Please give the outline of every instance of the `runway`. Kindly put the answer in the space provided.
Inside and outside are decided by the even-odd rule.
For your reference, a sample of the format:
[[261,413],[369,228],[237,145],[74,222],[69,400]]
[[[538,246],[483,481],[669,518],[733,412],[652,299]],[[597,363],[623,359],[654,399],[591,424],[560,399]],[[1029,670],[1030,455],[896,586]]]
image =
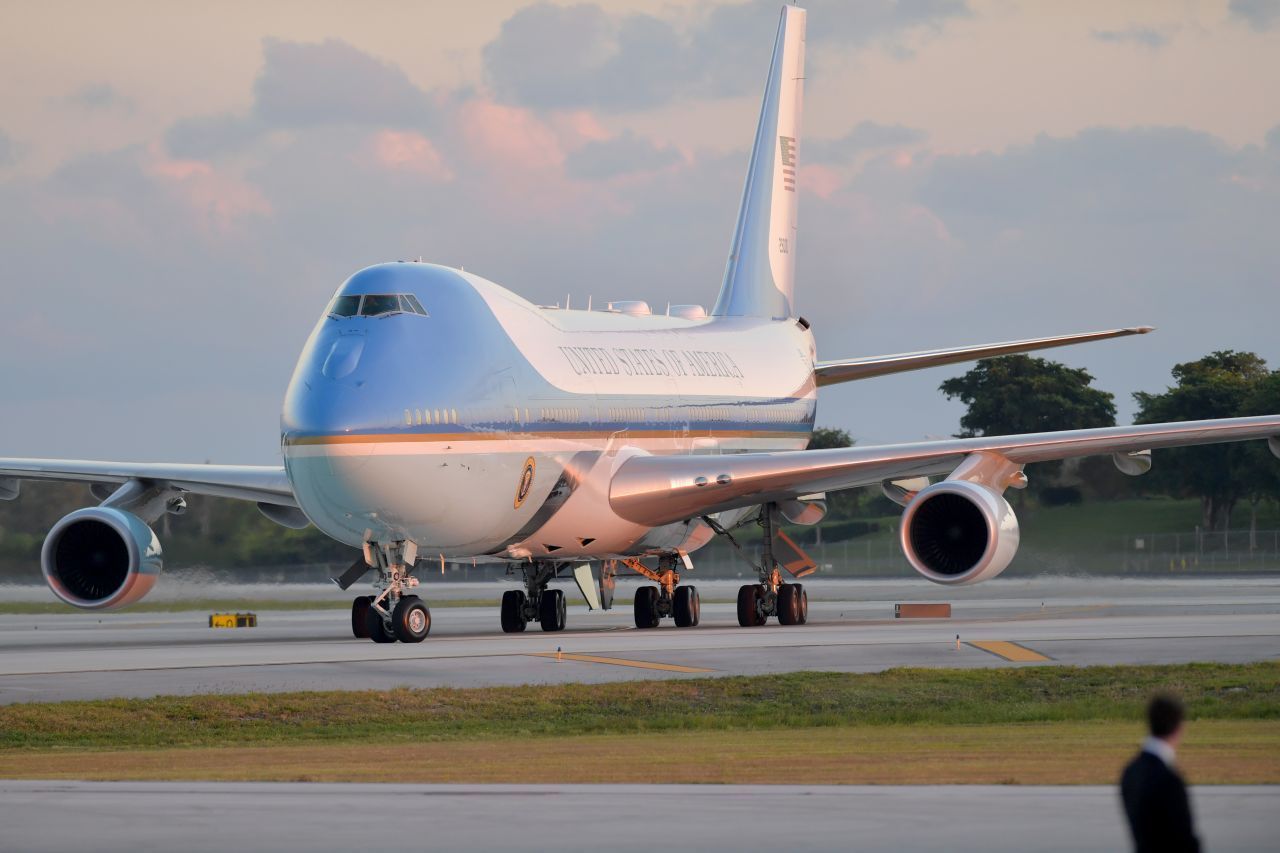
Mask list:
[[[37,851],[239,850],[316,851],[378,848],[382,850],[462,850],[651,851],[657,846],[706,851],[781,850],[1115,851],[1129,846],[1114,787],[963,786],[547,786],[9,782],[0,782],[0,819],[7,848]],[[1280,787],[1196,787],[1191,794],[1201,836],[1209,850],[1273,851]]]
[[[1036,578],[949,589],[913,581],[821,581],[810,584],[810,623],[804,626],[740,629],[731,604],[704,604],[701,626],[676,630],[667,619],[658,630],[635,630],[629,604],[607,612],[587,613],[585,607],[571,607],[568,631],[549,635],[532,626],[526,634],[502,635],[494,607],[436,607],[431,637],[419,645],[379,645],[350,638],[348,614],[344,610],[259,611],[259,628],[210,630],[206,612],[0,615],[0,703],[223,692],[474,686],[759,674],[806,670],[869,672],[894,667],[1000,667],[1045,664],[1139,664],[1201,661],[1244,662],[1280,659],[1280,578],[1147,581],[1081,578]],[[952,601],[952,619],[894,620],[895,601]],[[497,597],[496,584],[433,586],[424,583],[426,597]],[[730,598],[737,583],[700,583],[703,599]],[[326,586],[298,594],[333,597],[336,591]]]

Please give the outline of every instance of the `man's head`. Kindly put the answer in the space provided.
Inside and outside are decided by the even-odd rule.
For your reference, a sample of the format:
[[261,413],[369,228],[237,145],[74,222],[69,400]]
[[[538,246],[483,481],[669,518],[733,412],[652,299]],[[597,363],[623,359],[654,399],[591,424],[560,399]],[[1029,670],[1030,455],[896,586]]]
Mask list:
[[1150,702],[1146,711],[1151,735],[1176,745],[1182,734],[1185,715],[1185,710],[1180,700],[1170,695],[1157,695]]

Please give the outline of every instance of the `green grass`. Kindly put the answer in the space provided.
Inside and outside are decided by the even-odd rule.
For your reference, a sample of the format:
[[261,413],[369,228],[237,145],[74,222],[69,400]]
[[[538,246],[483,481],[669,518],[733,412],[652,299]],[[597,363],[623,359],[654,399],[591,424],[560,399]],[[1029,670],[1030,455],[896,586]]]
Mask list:
[[1194,720],[1280,720],[1280,662],[1241,665],[1201,664],[1167,666],[1051,667],[968,670],[898,669],[876,674],[800,673],[773,676],[488,688],[218,695],[0,706],[0,752],[78,749],[135,750],[179,747],[256,746],[350,742],[432,742],[565,736],[901,725],[988,725],[1100,720],[1136,722],[1154,691],[1174,691],[1183,697]]

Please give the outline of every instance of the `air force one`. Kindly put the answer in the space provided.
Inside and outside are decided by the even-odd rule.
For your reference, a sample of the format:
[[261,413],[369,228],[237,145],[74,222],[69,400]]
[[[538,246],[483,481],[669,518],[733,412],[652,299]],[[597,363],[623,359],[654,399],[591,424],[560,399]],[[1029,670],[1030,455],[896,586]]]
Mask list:
[[430,631],[430,611],[417,594],[416,566],[477,558],[507,562],[524,586],[504,593],[501,629],[517,633],[536,620],[546,632],[565,628],[565,597],[551,580],[572,575],[593,607],[601,603],[594,566],[625,566],[656,582],[640,588],[633,603],[636,627],[651,629],[670,616],[680,628],[699,624],[697,588],[681,582],[697,549],[745,524],[761,525],[761,546],[745,558],[759,578],[739,590],[737,616],[742,626],[805,623],[808,597],[798,580],[813,564],[778,527],[782,520],[811,525],[823,518],[825,491],[878,485],[905,507],[899,535],[907,560],[924,577],[939,584],[969,584],[998,576],[1018,549],[1019,527],[1004,490],[1026,487],[1025,464],[1106,453],[1129,475],[1149,469],[1152,449],[1260,438],[1280,457],[1280,415],[807,451],[821,386],[946,364],[1148,332],[1141,327],[868,358],[819,361],[811,324],[796,312],[794,296],[805,10],[783,7],[739,213],[722,285],[713,308],[675,304],[659,315],[643,301],[614,301],[601,311],[542,307],[465,270],[417,262],[385,263],[359,271],[339,287],[306,343],[286,392],[281,423],[282,467],[0,459],[0,498],[15,499],[22,480],[85,481],[100,504],[67,514],[49,532],[40,554],[44,576],[56,597],[79,608],[108,610],[138,601],[153,587],[161,571],[162,548],[150,525],[165,513],[182,513],[188,493],[254,501],[266,517],[290,529],[311,525],[363,553],[337,581],[345,589],[372,571],[376,593],[354,599],[352,633],[377,642],[421,642]]

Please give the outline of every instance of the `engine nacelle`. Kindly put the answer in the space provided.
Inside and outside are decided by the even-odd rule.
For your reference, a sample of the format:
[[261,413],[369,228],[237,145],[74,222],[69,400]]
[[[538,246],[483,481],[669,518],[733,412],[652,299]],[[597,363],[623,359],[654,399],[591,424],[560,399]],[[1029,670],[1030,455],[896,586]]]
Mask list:
[[1000,494],[980,484],[964,480],[947,480],[922,489],[908,505],[903,516],[900,533],[901,543],[907,559],[918,572],[933,582],[950,585],[970,584],[996,577],[1010,564],[1018,548],[1020,537],[1018,522],[1012,508]]
[[64,602],[83,609],[107,609],[123,607],[139,600],[151,590],[162,569],[162,551],[159,541],[149,526],[135,515],[116,508],[95,507],[75,511],[56,523],[45,540],[41,554],[41,565],[46,581],[54,594]]

